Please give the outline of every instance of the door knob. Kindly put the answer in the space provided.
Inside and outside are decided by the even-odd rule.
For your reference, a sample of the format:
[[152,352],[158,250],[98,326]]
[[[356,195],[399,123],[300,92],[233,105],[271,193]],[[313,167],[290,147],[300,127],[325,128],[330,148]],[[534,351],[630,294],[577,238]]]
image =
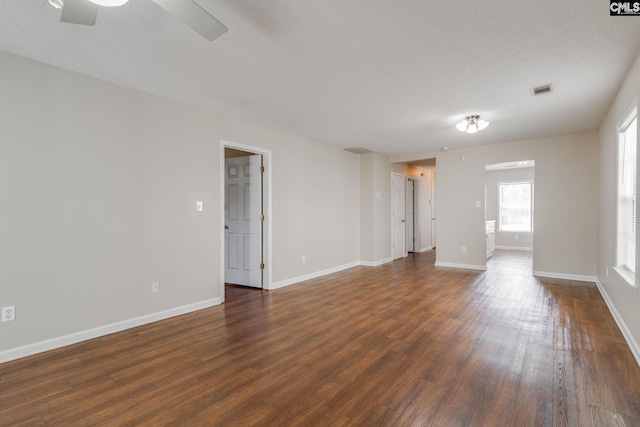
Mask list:
[[225,224],[224,228],[227,229],[229,229],[229,226]]
[[405,219],[402,219],[401,222],[404,222],[402,223],[406,222]]

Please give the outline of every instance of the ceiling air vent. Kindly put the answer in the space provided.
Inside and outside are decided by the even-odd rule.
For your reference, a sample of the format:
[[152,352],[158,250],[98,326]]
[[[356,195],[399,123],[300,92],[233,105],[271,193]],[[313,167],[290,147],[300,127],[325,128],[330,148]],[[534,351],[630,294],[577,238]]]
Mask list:
[[371,151],[367,149],[359,147],[354,147],[352,148],[347,148],[344,150],[357,154],[362,154],[371,153]]
[[552,92],[552,84],[548,84],[546,85],[532,88],[531,91],[533,96],[541,95],[544,94]]

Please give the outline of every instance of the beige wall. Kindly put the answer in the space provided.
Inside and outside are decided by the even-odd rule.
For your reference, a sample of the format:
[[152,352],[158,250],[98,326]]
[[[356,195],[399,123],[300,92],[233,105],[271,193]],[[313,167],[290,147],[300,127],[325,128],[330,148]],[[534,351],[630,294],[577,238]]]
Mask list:
[[360,260],[367,262],[376,262],[374,254],[375,250],[374,216],[376,215],[377,206],[374,188],[374,159],[375,153],[367,153],[359,156],[360,166],[360,214]]
[[[0,324],[0,359],[1,351],[198,303],[213,304],[220,301],[220,143],[221,139],[272,150],[273,171],[273,282],[282,281],[359,261],[360,177],[358,156],[330,146],[264,128],[222,118],[211,113],[0,52],[0,91],[5,102],[0,105],[0,209],[2,216],[0,223],[0,306],[16,305],[17,321]],[[160,281],[161,293],[151,294],[151,281]],[[195,200],[204,200],[204,213],[195,212]],[[307,263],[301,263],[301,254],[306,255]]]
[[[437,156],[438,185],[437,204],[437,263],[481,268],[486,265],[484,217],[485,165],[513,161],[536,160],[536,172],[533,269],[541,274],[590,278],[596,276],[597,240],[597,186],[597,132],[585,133],[440,152]],[[461,253],[461,246],[467,246],[467,253]],[[481,201],[481,208],[476,207],[476,201]]]
[[[635,97],[640,95],[640,59],[637,59],[609,110],[607,115],[600,128],[599,135],[599,184],[598,188],[600,196],[599,204],[598,241],[598,279],[603,293],[617,321],[631,346],[638,361],[640,364],[640,293],[626,285],[612,269],[615,263],[616,207],[617,145],[617,124],[634,101]],[[640,247],[635,251],[640,255]]]
[[360,250],[361,260],[369,264],[376,264],[391,260],[391,179],[392,165],[386,156],[376,153],[368,153],[360,156],[361,174],[361,239]]
[[497,248],[504,248],[511,249],[515,248],[524,249],[532,249],[533,245],[533,232],[502,232],[498,231],[498,204],[497,187],[499,182],[520,181],[534,181],[534,168],[520,168],[518,169],[513,169],[490,171],[486,172],[485,186],[486,190],[486,221],[495,220],[496,222],[495,244]]

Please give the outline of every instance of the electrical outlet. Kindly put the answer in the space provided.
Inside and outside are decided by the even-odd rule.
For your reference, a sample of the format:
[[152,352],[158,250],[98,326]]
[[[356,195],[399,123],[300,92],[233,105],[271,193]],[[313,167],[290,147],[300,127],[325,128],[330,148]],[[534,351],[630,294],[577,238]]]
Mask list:
[[2,322],[14,321],[15,319],[15,306],[8,306],[2,308]]
[[461,253],[466,253],[467,249],[466,246],[462,246],[461,249]]
[[151,289],[152,293],[156,293],[160,291],[160,286],[159,282],[153,282],[151,286]]
[[306,255],[302,255],[301,257],[301,261],[302,263],[306,263]]

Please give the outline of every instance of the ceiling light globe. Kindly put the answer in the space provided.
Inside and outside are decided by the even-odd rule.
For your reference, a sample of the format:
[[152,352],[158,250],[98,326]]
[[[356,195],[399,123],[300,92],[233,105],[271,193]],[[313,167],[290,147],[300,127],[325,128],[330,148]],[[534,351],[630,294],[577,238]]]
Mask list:
[[121,6],[127,3],[129,1],[127,0],[88,0],[93,3],[101,6],[112,7]]
[[477,122],[478,129],[481,130],[485,129],[489,124],[489,122],[482,119],[479,119]]
[[466,132],[469,134],[473,134],[478,132],[478,127],[476,123],[471,123],[469,126],[469,127]]
[[468,120],[466,119],[464,119],[456,125],[456,127],[459,131],[463,132],[467,131],[468,125]]

